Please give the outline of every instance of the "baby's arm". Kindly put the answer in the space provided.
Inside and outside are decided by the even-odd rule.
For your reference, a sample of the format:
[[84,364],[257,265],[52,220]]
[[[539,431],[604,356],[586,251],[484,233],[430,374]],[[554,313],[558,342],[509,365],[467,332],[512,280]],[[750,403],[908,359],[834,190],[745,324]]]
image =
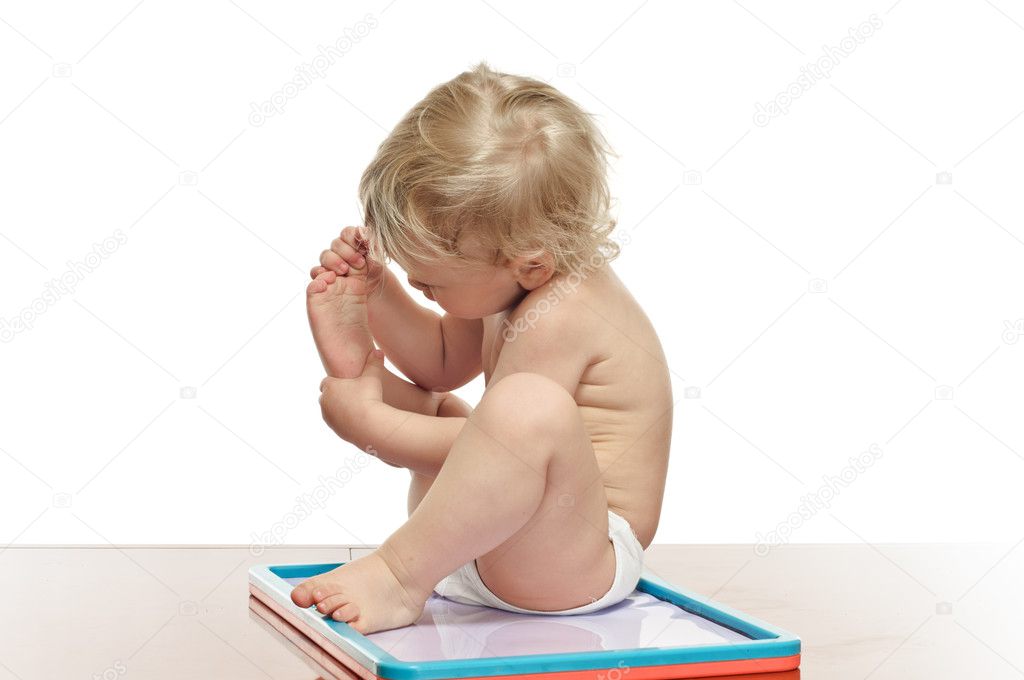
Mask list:
[[[366,443],[355,442],[363,448],[371,442],[382,460],[433,477],[440,469],[451,447],[467,421],[468,407],[452,409],[457,414],[450,417],[435,417],[446,414],[441,411],[412,413],[400,411],[386,396],[383,402],[370,405],[364,418]],[[515,372],[531,372],[543,375],[561,386],[573,396],[584,371],[593,359],[582,343],[569,338],[586,337],[588,330],[581,326],[581,321],[553,311],[540,319],[535,325],[504,344],[488,386],[493,385],[502,378]],[[517,313],[524,313],[523,305],[532,303],[528,296]],[[446,396],[435,394],[435,398]],[[509,318],[514,321],[515,313]]]
[[[598,360],[580,339],[592,336],[592,330],[586,327],[589,321],[554,311],[539,318],[535,324],[503,344],[493,375],[489,379],[488,388],[506,376],[519,372],[531,372],[545,376],[563,387],[570,395],[574,395],[584,371],[593,361]],[[375,427],[391,433],[386,446],[390,461],[429,476],[436,476],[455,439],[465,424],[470,410],[464,404],[454,409],[454,417],[437,418],[418,414],[402,414],[384,406],[371,417]],[[533,300],[529,296],[509,318],[512,322],[532,307]]]
[[384,462],[397,467],[403,467],[430,478],[437,475],[451,447],[462,428],[470,411],[469,406],[450,394],[432,394],[430,404],[420,404],[424,411],[406,411],[385,402],[383,386],[388,379],[382,375],[385,371],[382,364],[370,356],[364,375],[356,379],[341,379],[327,378],[322,382],[320,403],[325,421],[339,436],[363,450],[374,454]]
[[[556,382],[570,394],[574,395],[584,371],[593,361],[598,360],[580,338],[592,337],[594,332],[588,325],[591,320],[553,310],[503,345],[493,374],[488,383],[489,387],[508,375],[518,372],[530,372],[542,375]],[[420,413],[403,413],[385,404],[376,405],[367,416],[367,427],[382,443],[378,448],[382,460],[408,468],[425,475],[435,476],[467,419],[469,408],[455,409],[454,417],[434,417]],[[508,319],[513,323],[530,309],[535,302],[529,295]]]
[[472,410],[471,406],[451,392],[433,392],[419,387],[384,369],[382,377],[382,399],[384,403],[399,410],[427,416],[450,417],[466,417]]
[[376,456],[389,465],[406,468],[427,476],[436,476],[471,409],[467,404],[451,393],[428,391],[406,381],[386,369],[382,350],[374,350],[367,357],[361,376],[354,378],[338,378],[329,376],[322,381],[320,402],[324,420],[341,438]]
[[365,443],[353,442],[365,450],[368,445],[372,446],[381,460],[394,466],[406,468],[428,477],[436,477],[455,440],[465,425],[466,417],[460,416],[443,417],[444,412],[460,412],[461,408],[447,409],[444,401],[438,400],[439,411],[434,415],[402,411],[383,403],[367,412]]
[[[417,389],[388,372],[375,362],[367,363],[371,373],[382,380],[375,399],[361,399],[353,394],[336,392],[364,379],[366,375],[356,381],[328,381],[334,388],[321,399],[326,419],[340,436],[364,450],[371,446],[380,459],[395,466],[404,467],[426,476],[436,476],[456,438],[465,425],[470,410],[464,406],[445,410],[445,395],[431,394],[437,405],[408,411],[396,407],[398,396],[409,388]],[[585,321],[554,310],[504,344],[489,386],[513,372],[531,372],[541,374],[562,386],[570,395],[574,395],[584,370],[596,359],[583,343],[572,339],[587,337],[591,332]],[[529,296],[510,319],[530,308]]]
[[399,280],[390,270],[385,270],[378,290],[368,297],[367,310],[371,332],[377,343],[398,369],[417,385],[428,390],[449,391],[465,384],[481,373],[481,350],[483,327],[481,319],[460,319],[447,314],[441,316],[417,303],[403,288]]

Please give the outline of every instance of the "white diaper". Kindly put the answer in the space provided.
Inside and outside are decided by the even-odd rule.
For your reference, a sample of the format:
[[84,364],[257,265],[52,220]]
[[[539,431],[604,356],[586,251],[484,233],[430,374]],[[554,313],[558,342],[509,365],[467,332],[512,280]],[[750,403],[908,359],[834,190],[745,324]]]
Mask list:
[[609,509],[608,514],[608,525],[609,537],[612,541],[616,559],[615,576],[610,589],[599,599],[571,609],[556,611],[540,611],[521,608],[503,601],[487,588],[480,577],[475,560],[471,560],[437,584],[434,590],[439,596],[464,604],[482,605],[513,612],[535,614],[558,615],[582,614],[597,611],[622,601],[635,590],[643,569],[643,548],[627,520]]

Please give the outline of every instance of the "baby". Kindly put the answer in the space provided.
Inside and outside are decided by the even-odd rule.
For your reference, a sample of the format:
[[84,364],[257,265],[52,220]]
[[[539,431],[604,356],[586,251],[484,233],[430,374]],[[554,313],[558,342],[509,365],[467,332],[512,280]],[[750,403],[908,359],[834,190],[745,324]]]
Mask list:
[[[597,611],[625,599],[634,589],[659,521],[669,455],[673,402],[666,359],[649,319],[607,263],[619,250],[609,236],[616,222],[608,216],[607,145],[587,113],[558,90],[543,82],[493,71],[484,63],[433,89],[387,136],[359,183],[365,228],[347,227],[321,256],[308,289],[308,314],[315,342],[328,375],[322,382],[320,402],[325,421],[343,439],[411,473],[407,521],[375,551],[295,587],[291,599],[366,633],[409,625],[418,619],[433,592],[455,601],[535,614],[573,614]],[[445,310],[442,317],[416,303],[385,264],[390,258],[407,272],[409,284]],[[486,388],[475,409],[450,392],[483,372]],[[385,354],[407,379],[395,375],[382,365]]]

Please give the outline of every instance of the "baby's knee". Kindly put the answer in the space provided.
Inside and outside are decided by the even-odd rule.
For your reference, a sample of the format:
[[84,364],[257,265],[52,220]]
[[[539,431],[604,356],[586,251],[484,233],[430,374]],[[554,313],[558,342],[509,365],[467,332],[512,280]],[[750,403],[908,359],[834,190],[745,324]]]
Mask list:
[[488,388],[477,410],[478,414],[489,419],[500,418],[504,427],[512,429],[513,433],[534,437],[540,434],[560,435],[574,429],[579,419],[578,408],[572,396],[558,383],[540,374],[527,372],[517,372],[504,377]]

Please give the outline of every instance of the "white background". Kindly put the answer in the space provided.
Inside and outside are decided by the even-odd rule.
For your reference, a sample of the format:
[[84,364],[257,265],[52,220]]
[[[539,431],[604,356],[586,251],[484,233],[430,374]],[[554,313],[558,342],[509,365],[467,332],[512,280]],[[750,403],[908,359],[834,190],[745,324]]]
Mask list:
[[[358,223],[357,179],[389,129],[428,89],[485,59],[494,69],[546,79],[594,113],[620,157],[611,178],[621,230],[629,242],[614,267],[650,315],[663,341],[678,397],[671,465],[658,542],[756,542],[786,520],[853,457],[875,445],[883,455],[838,490],[831,504],[794,521],[789,541],[1017,541],[1024,476],[1021,381],[1024,365],[1024,210],[1022,187],[1024,10],[1007,2],[798,4],[747,7],[738,3],[641,3],[459,2],[438,8],[405,0],[388,3],[148,2],[85,4],[4,3],[0,10],[0,319],[0,543],[247,543],[289,520],[297,500],[347,464],[358,471],[330,491],[326,506],[273,539],[291,543],[377,543],[405,518],[406,473],[376,462],[360,469],[353,450],[322,425],[316,399],[321,370],[306,324],[303,293],[309,268],[342,226]],[[375,23],[317,80],[260,125],[250,124],[250,107],[278,93],[302,65],[364,21]],[[767,104],[872,14],[882,25],[764,125],[755,124],[756,104]],[[90,271],[74,268],[105,238],[124,240]],[[76,289],[45,301],[49,280],[72,277]],[[461,391],[474,401],[483,390],[479,381]],[[24,313],[32,329],[12,330]]]

